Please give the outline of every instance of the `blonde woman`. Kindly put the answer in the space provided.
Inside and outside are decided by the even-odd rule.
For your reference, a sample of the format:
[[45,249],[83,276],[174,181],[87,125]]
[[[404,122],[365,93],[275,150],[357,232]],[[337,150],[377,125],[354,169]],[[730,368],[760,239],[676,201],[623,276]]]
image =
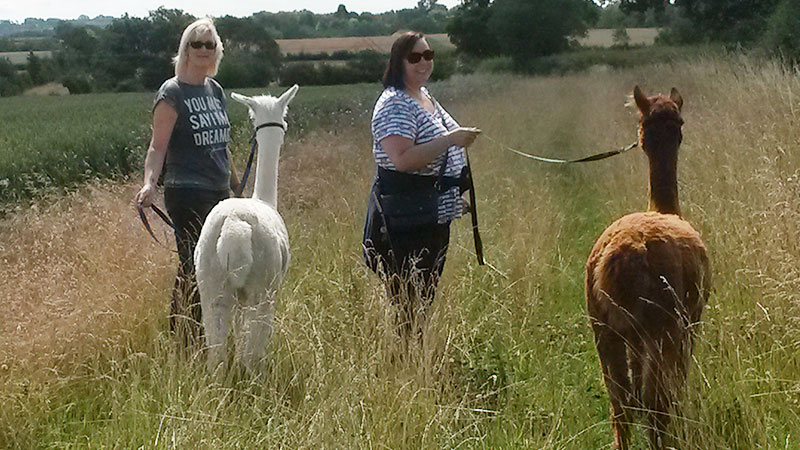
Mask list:
[[164,200],[167,211],[175,227],[175,236],[179,258],[179,266],[172,294],[170,322],[171,330],[179,335],[187,345],[199,336],[201,324],[199,297],[197,293],[193,262],[194,249],[203,223],[210,210],[220,201],[230,196],[230,191],[238,186],[238,179],[233,169],[228,148],[230,129],[223,89],[213,77],[216,73],[223,54],[223,45],[211,19],[203,18],[192,23],[183,32],[177,54],[174,58],[175,76],[165,81],[156,94],[153,109],[152,136],[145,160],[143,185],[135,198],[136,204],[145,207],[152,205],[157,192],[156,185],[163,170]]

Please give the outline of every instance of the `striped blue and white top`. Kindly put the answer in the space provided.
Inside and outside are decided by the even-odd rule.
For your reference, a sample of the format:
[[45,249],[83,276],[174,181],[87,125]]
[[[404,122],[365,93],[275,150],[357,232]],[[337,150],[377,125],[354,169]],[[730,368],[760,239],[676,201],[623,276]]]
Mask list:
[[[426,110],[415,100],[402,90],[391,87],[387,87],[377,101],[374,109],[371,123],[373,138],[373,154],[377,165],[385,169],[396,170],[395,166],[379,142],[389,136],[396,135],[410,139],[416,144],[424,144],[460,125],[432,98],[425,87],[421,88],[424,95],[428,96],[435,106],[435,112],[431,113]],[[437,175],[446,156],[448,159],[445,176],[458,177],[466,163],[465,148],[452,145],[447,151],[432,161],[426,167],[408,173],[423,175]],[[446,223],[461,216],[463,211],[463,203],[457,186],[440,195],[438,209],[439,223]]]

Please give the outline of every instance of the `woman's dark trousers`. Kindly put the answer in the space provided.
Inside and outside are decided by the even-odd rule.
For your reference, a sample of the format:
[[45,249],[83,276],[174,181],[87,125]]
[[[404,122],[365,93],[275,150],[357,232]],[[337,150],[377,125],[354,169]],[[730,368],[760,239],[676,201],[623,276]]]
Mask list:
[[383,273],[390,299],[397,309],[396,316],[396,325],[400,336],[406,339],[415,334],[419,337],[429,308],[435,297],[436,289],[444,267],[450,234],[449,223],[429,226],[410,232],[391,233],[388,242],[378,243],[372,251],[373,256],[380,258]]
[[200,301],[195,274],[193,255],[204,221],[213,207],[222,200],[229,197],[229,191],[217,191],[189,188],[167,188],[164,193],[166,209],[175,227],[175,237],[178,251],[179,263],[170,305],[170,329],[185,345],[198,344],[202,333],[202,325]]

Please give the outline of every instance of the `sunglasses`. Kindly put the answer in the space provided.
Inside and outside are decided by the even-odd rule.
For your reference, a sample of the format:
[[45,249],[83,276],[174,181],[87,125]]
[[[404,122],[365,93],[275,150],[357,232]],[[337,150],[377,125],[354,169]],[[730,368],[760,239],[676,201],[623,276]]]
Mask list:
[[423,57],[427,62],[433,60],[434,56],[434,51],[429,49],[421,53],[417,52],[412,52],[408,55],[407,59],[409,63],[414,64],[419,63]]
[[216,42],[212,41],[194,41],[189,44],[192,48],[197,49],[201,49],[204,45],[206,49],[210,50],[214,50],[217,46]]

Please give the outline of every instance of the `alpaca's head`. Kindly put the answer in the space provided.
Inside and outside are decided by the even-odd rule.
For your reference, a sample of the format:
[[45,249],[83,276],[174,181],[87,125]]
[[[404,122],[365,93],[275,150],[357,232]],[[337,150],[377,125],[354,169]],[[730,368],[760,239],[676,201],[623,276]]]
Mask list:
[[662,121],[672,122],[678,126],[683,124],[680,113],[683,103],[682,98],[676,89],[672,88],[669,97],[662,94],[646,97],[637,85],[635,86],[633,95],[636,104],[641,114],[640,123],[644,126],[648,126],[651,122]]
[[649,150],[656,146],[676,149],[682,139],[681,128],[684,122],[681,116],[683,101],[677,89],[672,88],[669,96],[660,94],[648,97],[641,91],[639,87],[635,86],[633,94],[635,103],[640,112],[639,128],[640,142],[644,151],[649,154]]
[[286,128],[286,124],[284,120],[289,102],[293,99],[298,89],[298,85],[294,85],[286,91],[279,97],[275,97],[267,95],[249,97],[236,93],[231,93],[231,97],[237,101],[248,106],[250,117],[253,122],[254,126],[269,122],[280,123]]

